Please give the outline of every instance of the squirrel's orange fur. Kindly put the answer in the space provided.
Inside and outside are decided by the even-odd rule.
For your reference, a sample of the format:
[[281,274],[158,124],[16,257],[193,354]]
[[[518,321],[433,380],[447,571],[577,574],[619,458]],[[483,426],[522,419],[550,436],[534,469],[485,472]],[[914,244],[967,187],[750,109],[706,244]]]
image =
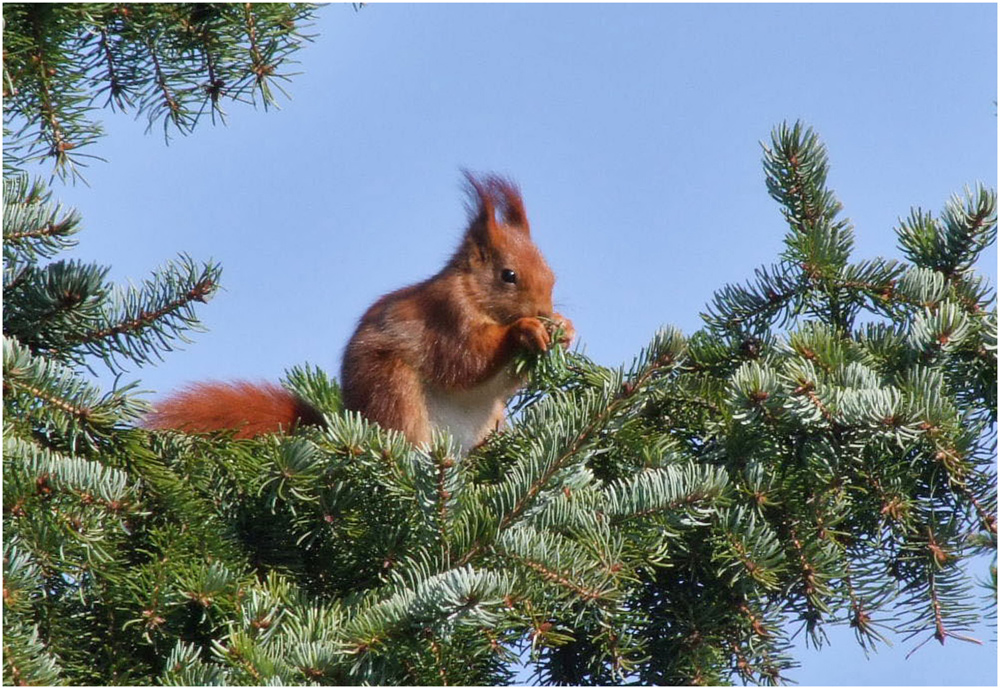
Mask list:
[[230,383],[216,382],[194,383],[175,393],[162,403],[145,421],[147,428],[180,430],[191,433],[202,433],[232,429],[236,438],[249,438],[265,433],[290,430],[299,423],[317,424],[322,422],[321,415],[306,402],[275,384],[239,381]]
[[[384,295],[365,312],[345,350],[341,374],[344,406],[387,428],[401,431],[414,443],[428,443],[433,428],[446,427],[467,451],[503,422],[504,404],[522,383],[507,366],[518,349],[547,350],[551,338],[540,317],[561,323],[567,342],[572,339],[572,324],[552,310],[553,273],[532,241],[521,195],[513,183],[498,176],[468,177],[471,205],[470,222],[459,248],[440,272],[421,283]],[[146,425],[199,432],[236,428],[241,436],[286,430],[298,423],[321,423],[319,415],[300,399],[278,387],[212,383],[193,386],[165,400]]]

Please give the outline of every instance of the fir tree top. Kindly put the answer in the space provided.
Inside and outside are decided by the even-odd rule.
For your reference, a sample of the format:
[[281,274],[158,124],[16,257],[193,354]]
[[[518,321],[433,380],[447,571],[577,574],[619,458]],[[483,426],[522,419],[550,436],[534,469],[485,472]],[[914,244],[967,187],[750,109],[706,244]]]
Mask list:
[[[788,224],[784,252],[748,284],[722,287],[705,310],[703,329],[687,335],[665,326],[630,365],[610,368],[562,349],[520,364],[533,375],[511,427],[462,460],[447,436],[419,449],[341,409],[337,383],[312,365],[289,369],[284,383],[323,411],[326,427],[252,440],[148,432],[136,426],[145,406],[130,383],[104,393],[88,379],[88,366],[153,363],[197,324],[193,307],[209,298],[219,282],[219,267],[182,256],[135,287],[108,284],[106,268],[59,257],[76,240],[81,218],[56,204],[43,185],[8,167],[4,176],[4,682],[22,684],[499,684],[510,680],[519,658],[527,658],[539,682],[558,684],[779,682],[793,665],[789,635],[800,627],[819,644],[829,624],[849,624],[864,647],[877,647],[891,628],[922,642],[964,639],[972,622],[996,605],[995,564],[985,602],[964,567],[971,556],[996,552],[996,294],[971,268],[996,235],[995,191],[977,187],[954,197],[938,215],[916,208],[896,229],[907,262],[854,258],[853,231],[828,183],[828,154],[815,132],[798,123],[776,127],[764,149],[764,177]],[[103,98],[184,130],[226,96],[268,95],[269,69],[293,49],[287,22],[307,16],[302,6],[7,5],[5,10],[5,115],[24,120],[19,162],[50,155],[62,171],[96,134],[85,92],[100,83]]]

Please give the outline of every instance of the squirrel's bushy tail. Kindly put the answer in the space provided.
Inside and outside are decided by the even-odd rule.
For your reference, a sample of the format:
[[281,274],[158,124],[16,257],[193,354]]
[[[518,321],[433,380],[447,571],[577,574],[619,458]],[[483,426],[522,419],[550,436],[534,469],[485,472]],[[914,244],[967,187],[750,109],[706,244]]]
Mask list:
[[268,433],[287,432],[299,424],[322,424],[322,417],[312,406],[294,394],[275,384],[238,381],[234,382],[209,382],[192,384],[174,393],[157,405],[152,413],[144,419],[143,426],[150,429],[169,429],[192,433],[207,433],[232,429],[235,438],[249,438]]

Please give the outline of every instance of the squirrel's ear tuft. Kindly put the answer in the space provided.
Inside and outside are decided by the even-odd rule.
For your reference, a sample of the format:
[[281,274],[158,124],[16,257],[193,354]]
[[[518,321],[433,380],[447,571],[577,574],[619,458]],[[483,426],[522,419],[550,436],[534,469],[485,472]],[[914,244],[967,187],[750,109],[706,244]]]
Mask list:
[[462,170],[466,183],[465,189],[467,198],[466,203],[469,219],[469,223],[466,235],[473,243],[483,261],[490,247],[496,246],[501,240],[496,220],[496,210],[488,183],[467,170]]
[[481,226],[485,229],[489,225],[495,224],[495,207],[489,187],[488,181],[481,179],[471,172],[463,169],[462,172],[465,179],[466,207],[469,215],[470,227]]
[[481,232],[487,235],[498,230],[497,225],[498,221],[504,225],[521,230],[526,234],[530,232],[522,197],[519,188],[510,180],[498,175],[478,176],[466,170],[462,170],[466,181],[467,204],[470,220],[470,231]]
[[515,183],[508,179],[497,175],[492,175],[486,178],[494,203],[499,209],[502,222],[507,225],[529,232],[529,226],[523,200],[519,189]]

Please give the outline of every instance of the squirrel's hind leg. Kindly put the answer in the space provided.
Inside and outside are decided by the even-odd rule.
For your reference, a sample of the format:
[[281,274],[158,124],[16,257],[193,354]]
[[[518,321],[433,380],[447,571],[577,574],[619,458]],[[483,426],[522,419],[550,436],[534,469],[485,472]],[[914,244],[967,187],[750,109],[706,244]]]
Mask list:
[[365,384],[353,385],[351,380],[344,380],[343,397],[345,408],[359,412],[367,419],[378,423],[384,428],[400,431],[414,444],[430,444],[431,432],[424,387],[419,375],[414,369],[398,359],[390,361],[380,361],[357,373]]

